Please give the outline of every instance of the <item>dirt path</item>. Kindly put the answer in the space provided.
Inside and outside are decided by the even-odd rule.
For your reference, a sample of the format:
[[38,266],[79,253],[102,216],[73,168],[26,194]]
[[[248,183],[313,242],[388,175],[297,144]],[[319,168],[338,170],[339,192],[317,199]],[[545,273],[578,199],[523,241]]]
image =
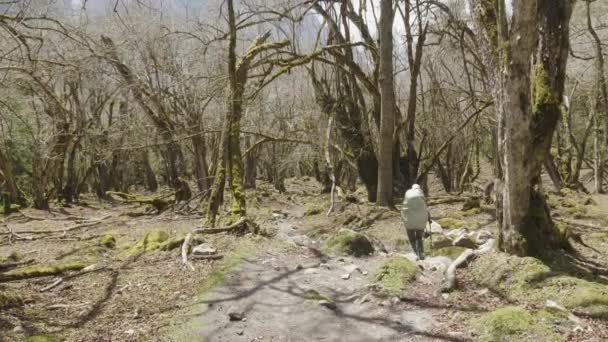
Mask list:
[[[186,328],[171,337],[175,342],[190,338],[201,338],[205,341],[420,341],[451,340],[448,336],[439,336],[431,334],[437,309],[411,307],[397,298],[377,298],[369,288],[371,274],[386,260],[386,256],[376,255],[368,258],[326,257],[316,251],[317,242],[299,234],[300,229],[292,229],[301,223],[298,209],[288,208],[287,217],[279,221],[277,237],[297,246],[286,251],[270,251],[243,262],[227,276],[223,285],[207,293],[203,299],[197,302]],[[230,314],[242,315],[242,319],[230,320]]]

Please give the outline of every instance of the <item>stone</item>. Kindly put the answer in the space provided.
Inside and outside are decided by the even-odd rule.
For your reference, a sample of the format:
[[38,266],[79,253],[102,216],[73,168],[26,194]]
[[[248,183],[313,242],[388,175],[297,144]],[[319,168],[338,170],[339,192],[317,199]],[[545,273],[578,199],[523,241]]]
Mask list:
[[212,246],[212,245],[207,243],[203,243],[192,248],[192,252],[191,253],[195,255],[212,255],[217,253],[217,249]]
[[135,334],[135,330],[133,329],[129,329],[124,332],[124,333],[128,335],[132,335]]
[[343,267],[343,268],[347,273],[351,274],[355,272],[356,271],[361,271],[357,264],[353,264],[352,265],[348,265]]
[[370,293],[368,293],[356,301],[356,305],[357,304],[361,305],[362,304],[370,301],[371,299],[372,294]]
[[307,247],[312,245],[311,239],[304,235],[296,235],[291,237],[288,239],[298,246],[302,246]]
[[12,331],[15,333],[20,333],[24,332],[24,330],[23,326],[19,324],[14,327]]
[[306,274],[316,274],[318,273],[318,269],[316,268],[309,268],[305,269],[303,273]]
[[340,277],[344,280],[348,280],[350,277],[350,273],[346,273],[344,274]]
[[493,238],[492,234],[489,232],[485,230],[482,230],[475,232],[475,241],[480,245],[484,244],[484,243]]
[[583,332],[584,330],[584,328],[582,326],[578,325],[574,328],[573,327],[573,332],[578,333]]
[[438,223],[434,221],[432,221],[430,225],[430,230],[432,234],[443,234],[443,230],[442,226]]
[[445,235],[453,239],[460,236],[465,235],[467,234],[467,230],[463,228],[458,228],[460,229],[453,229],[446,232]]
[[437,236],[432,237],[432,247],[433,249],[437,249],[447,247],[449,247],[453,245],[453,241],[449,238],[443,235],[439,235]]
[[335,303],[331,301],[327,300],[322,300],[318,301],[318,304],[329,309],[333,310],[337,309],[337,307]]
[[239,310],[234,307],[232,307],[228,310],[228,314],[230,321],[242,321],[244,318],[244,312]]
[[477,248],[477,244],[469,237],[465,235],[461,235],[453,241],[453,245],[456,246],[466,248],[475,249]]
[[395,254],[397,255],[405,258],[413,262],[419,261],[417,260],[419,259],[418,257],[415,253],[411,252],[410,253],[402,254]]
[[434,257],[429,257],[422,261],[420,263],[424,270],[438,271],[443,272],[449,267],[453,260],[448,257],[444,256],[436,256]]
[[244,334],[244,330],[239,330],[235,333],[240,336]]

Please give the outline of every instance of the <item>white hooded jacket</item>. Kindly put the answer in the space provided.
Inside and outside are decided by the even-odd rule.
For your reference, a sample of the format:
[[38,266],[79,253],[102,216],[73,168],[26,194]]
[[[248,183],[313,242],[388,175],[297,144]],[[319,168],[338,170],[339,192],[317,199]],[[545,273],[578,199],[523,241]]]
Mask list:
[[423,193],[419,185],[414,184],[411,189],[407,190],[401,210],[401,215],[406,229],[415,230],[424,230],[428,221],[428,212]]

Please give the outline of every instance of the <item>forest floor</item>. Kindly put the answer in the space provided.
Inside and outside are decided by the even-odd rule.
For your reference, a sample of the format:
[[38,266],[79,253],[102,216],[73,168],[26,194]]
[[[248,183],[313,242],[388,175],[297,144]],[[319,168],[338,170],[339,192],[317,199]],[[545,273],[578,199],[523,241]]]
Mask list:
[[[607,273],[608,257],[608,230],[593,226],[606,226],[608,219],[608,197],[568,193],[551,196],[549,200],[557,219],[566,221],[573,231],[577,262],[564,261],[557,265],[546,261],[548,272],[537,278],[537,269],[545,270],[526,258],[507,258],[497,253],[481,257],[466,268],[458,270],[458,289],[448,293],[441,293],[446,256],[453,260],[464,249],[451,247],[429,250],[430,261],[421,262],[414,281],[396,293],[378,290],[378,275],[384,264],[395,258],[412,258],[398,212],[377,208],[363,202],[353,203],[340,197],[331,215],[327,216],[328,194],[319,195],[320,186],[311,179],[289,179],[286,193],[278,193],[265,183],[248,193],[249,216],[271,237],[248,235],[238,237],[230,234],[204,235],[204,242],[215,247],[224,258],[217,260],[192,260],[194,271],[182,266],[179,244],[188,232],[203,225],[200,217],[181,215],[168,211],[160,215],[135,217],[125,215],[142,209],[136,205],[96,202],[44,212],[29,209],[9,216],[3,223],[0,257],[17,259],[28,264],[0,275],[0,341],[21,341],[33,336],[45,336],[47,341],[437,341],[495,340],[485,326],[497,326],[521,340],[601,341],[607,339],[608,297]],[[440,195],[440,189],[432,187],[430,203],[433,216],[447,232],[461,230],[472,232],[483,230],[496,236],[496,223],[491,207],[462,211],[463,201],[450,202],[455,196]],[[325,253],[324,245],[337,231],[348,228],[364,234],[374,242],[376,252],[366,257],[343,256]],[[61,274],[20,280],[2,279],[3,275],[47,272],[72,267]],[[568,302],[569,293],[590,283],[591,293],[585,292],[585,305]],[[567,307],[568,315],[545,314],[545,298]],[[535,268],[535,276],[519,281],[517,270],[503,265],[521,265],[523,269]],[[515,326],[499,321],[496,313],[516,320]],[[559,288],[555,294],[536,293],[552,286]],[[522,307],[524,317],[515,316],[514,307]],[[499,287],[490,277],[501,274]],[[362,201],[364,193],[354,193]]]

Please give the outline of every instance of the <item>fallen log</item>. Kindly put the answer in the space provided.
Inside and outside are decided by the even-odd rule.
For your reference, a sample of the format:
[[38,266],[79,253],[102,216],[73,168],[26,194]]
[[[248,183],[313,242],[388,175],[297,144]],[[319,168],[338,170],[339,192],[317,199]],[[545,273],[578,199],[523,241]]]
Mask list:
[[23,280],[32,278],[50,276],[54,275],[61,274],[68,271],[75,271],[84,269],[86,266],[79,262],[72,262],[72,263],[50,266],[31,267],[19,270],[15,270],[7,273],[0,274],[0,282],[5,282]]
[[183,243],[181,247],[181,251],[182,263],[192,271],[194,271],[194,267],[189,263],[188,258],[188,251],[190,243],[192,237],[192,233],[188,233],[185,238]]
[[222,259],[224,256],[222,254],[218,254],[204,255],[192,254],[191,257],[191,259],[200,260],[215,260]]
[[599,230],[600,231],[607,231],[608,229],[599,225],[569,220],[556,217],[553,217],[553,220],[557,221],[576,226],[582,227]]
[[90,273],[100,271],[106,269],[106,266],[96,265],[98,264],[94,264],[88,266],[84,268],[79,272],[74,274],[68,275],[64,277],[58,279],[54,282],[51,284],[41,289],[40,288],[40,292],[45,292],[54,288],[64,282],[70,279],[71,279]]
[[4,272],[14,268],[30,264],[34,262],[34,259],[30,259],[30,260],[14,262],[15,261],[11,261],[0,263],[0,272]]

